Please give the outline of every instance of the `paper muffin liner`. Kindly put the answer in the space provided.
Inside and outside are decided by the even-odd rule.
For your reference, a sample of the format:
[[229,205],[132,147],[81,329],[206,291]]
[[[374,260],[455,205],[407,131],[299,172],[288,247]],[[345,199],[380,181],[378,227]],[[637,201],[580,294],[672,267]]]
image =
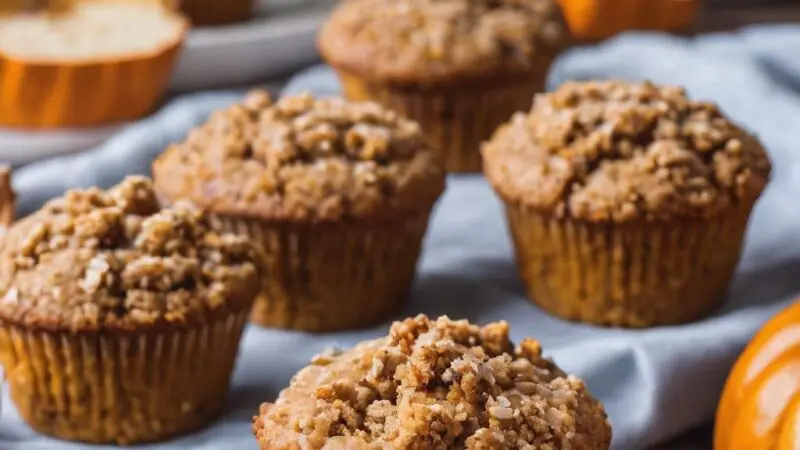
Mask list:
[[518,268],[530,299],[548,312],[566,319],[600,325],[638,328],[691,322],[709,314],[721,305],[738,262],[752,205],[743,205],[720,217],[704,221],[658,223],[648,222],[625,224],[592,224],[570,219],[556,219],[512,205],[506,205],[508,220],[517,258]]
[[253,308],[251,320],[259,325],[316,332],[331,331],[363,327],[385,319],[403,304],[412,285],[428,221],[428,213],[398,223],[378,225],[369,227],[352,224],[310,225],[278,225],[260,221],[215,215],[211,221],[214,226],[225,231],[246,235],[263,246],[267,258],[266,276],[262,281],[263,289]]
[[86,127],[125,122],[138,119],[152,112],[157,106],[167,87],[182,44],[182,38],[153,53],[143,54],[121,55],[115,59],[102,61],[31,61],[0,53],[0,126],[33,128]]
[[181,11],[188,16],[193,25],[200,26],[217,25],[235,23],[249,20],[252,16],[255,2],[254,0],[172,0],[178,2]]
[[23,419],[36,431],[62,439],[92,443],[113,443],[125,445],[157,441],[191,432],[206,425],[221,414],[225,402],[242,332],[248,318],[249,311],[229,315],[210,323],[189,328],[163,331],[74,333],[66,331],[31,330],[21,326],[5,323],[0,328],[0,355],[10,388],[11,398]]
[[478,86],[453,84],[439,89],[431,87],[427,88],[400,87],[368,81],[342,71],[338,72],[345,97],[357,101],[374,101],[420,123],[430,145],[439,151],[447,171],[469,173],[480,172],[482,168],[480,149],[481,143],[491,137],[495,130],[516,112],[530,110],[535,94],[544,90],[550,65],[550,60],[536,66],[537,70],[524,77],[511,80],[503,78]]

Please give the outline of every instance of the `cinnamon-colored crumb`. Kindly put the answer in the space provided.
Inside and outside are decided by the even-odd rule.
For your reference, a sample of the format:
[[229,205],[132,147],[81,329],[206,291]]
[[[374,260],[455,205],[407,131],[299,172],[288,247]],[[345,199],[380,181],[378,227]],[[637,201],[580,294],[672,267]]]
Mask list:
[[360,344],[350,351],[326,355],[298,373],[274,404],[264,404],[254,422],[254,430],[262,449],[283,450],[300,448],[315,449],[458,449],[543,449],[604,450],[610,447],[611,431],[603,406],[592,398],[581,381],[562,372],[555,364],[543,358],[539,343],[527,338],[516,350],[508,338],[509,328],[505,322],[493,323],[482,328],[464,321],[452,321],[444,317],[434,320],[419,316],[393,325],[388,337]]
[[682,88],[641,83],[612,82],[569,82],[552,93],[538,96],[529,114],[519,114],[498,130],[483,149],[485,174],[507,203],[518,204],[558,216],[568,216],[588,221],[627,221],[635,219],[706,218],[728,210],[734,203],[755,201],[767,184],[771,167],[766,151],[756,138],[726,118],[715,104],[688,99]]
[[192,132],[185,142],[171,147],[154,164],[153,170],[158,191],[169,199],[187,198],[215,212],[265,219],[308,222],[405,217],[429,210],[444,189],[444,171],[434,153],[425,145],[418,125],[372,103],[350,103],[340,99],[315,99],[306,94],[273,102],[264,91],[256,91],[249,94],[242,103],[216,113],[206,124]]
[[390,2],[379,0],[352,0],[340,4],[319,33],[318,46],[325,59],[338,67],[363,77],[398,82],[452,82],[457,79],[491,77],[528,73],[542,54],[556,54],[569,44],[569,34],[558,6],[554,0],[397,0]]
[[96,188],[69,191],[62,197],[50,202],[38,212],[10,227],[0,255],[0,319],[33,327],[87,330],[109,327],[123,328],[164,323],[188,323],[225,310],[238,311],[249,308],[259,289],[259,253],[246,239],[230,235],[220,235],[210,229],[203,215],[189,204],[181,203],[172,208],[160,210],[150,180],[139,177],[131,177],[107,192]]

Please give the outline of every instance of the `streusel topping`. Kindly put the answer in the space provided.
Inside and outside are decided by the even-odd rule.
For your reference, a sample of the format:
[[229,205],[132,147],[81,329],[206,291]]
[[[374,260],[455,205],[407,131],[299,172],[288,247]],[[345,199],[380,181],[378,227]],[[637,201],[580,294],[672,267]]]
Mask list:
[[362,76],[399,81],[451,81],[459,77],[478,77],[501,73],[508,75],[528,72],[538,59],[549,61],[569,43],[569,34],[558,6],[554,0],[396,0],[389,2],[378,0],[351,0],[340,4],[320,32],[318,45],[325,58],[335,64]]
[[153,170],[159,191],[170,199],[189,198],[212,211],[277,220],[298,221],[332,221],[353,218],[382,218],[428,210],[444,189],[444,172],[436,156],[424,143],[419,125],[373,103],[351,103],[337,98],[315,99],[309,95],[286,97],[274,103],[264,91],[250,92],[242,103],[214,114],[206,124],[192,132],[185,142],[171,147],[155,162]]
[[62,197],[49,202],[38,212],[14,225],[9,231],[0,256],[0,319],[35,327],[87,330],[155,326],[165,322],[178,323],[191,322],[225,310],[239,311],[249,308],[259,289],[260,254],[244,238],[218,234],[211,230],[199,210],[183,202],[167,209],[159,209],[150,180],[139,177],[131,177],[107,192],[96,188],[69,191]]
[[445,317],[434,320],[419,316],[393,325],[388,337],[360,344],[350,351],[321,355],[294,377],[290,387],[281,393],[275,404],[264,404],[254,422],[254,431],[263,449],[284,450],[299,448],[318,449],[461,449],[543,449],[604,450],[610,448],[611,430],[604,409],[588,392],[581,380],[565,374],[552,362],[543,358],[538,341],[526,339],[516,349],[510,341],[508,324],[500,322],[481,327],[462,321],[452,321]]
[[569,216],[589,221],[626,221],[635,219],[708,218],[739,203],[753,203],[768,183],[771,167],[766,151],[756,138],[726,118],[715,104],[688,99],[683,88],[612,81],[608,82],[569,82],[552,93],[538,96],[529,114],[518,114],[510,122],[499,129],[483,150],[487,178],[507,201],[562,216]]

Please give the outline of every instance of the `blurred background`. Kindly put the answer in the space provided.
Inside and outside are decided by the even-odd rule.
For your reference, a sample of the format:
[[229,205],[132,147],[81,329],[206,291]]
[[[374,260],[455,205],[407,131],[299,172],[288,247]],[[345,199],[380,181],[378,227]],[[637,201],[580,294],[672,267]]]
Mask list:
[[[200,17],[201,12],[190,7],[197,1],[186,2],[182,10],[195,22],[186,38],[166,90],[149,110],[154,110],[176,96],[199,91],[223,89],[243,89],[255,85],[263,85],[277,90],[294,73],[319,61],[314,42],[316,30],[338,0],[226,0],[217,2],[219,11],[210,17]],[[800,0],[559,0],[575,37],[584,45],[589,45],[631,30],[652,30],[687,35],[728,31],[752,25],[800,21]],[[129,122],[110,121],[89,126],[9,126],[0,119],[0,162],[19,166],[54,156],[79,152],[95,147]],[[0,0],[0,10],[8,14],[47,8],[60,8],[71,0]],[[219,14],[231,5],[243,3],[238,12]],[[170,4],[173,0],[151,0]]]

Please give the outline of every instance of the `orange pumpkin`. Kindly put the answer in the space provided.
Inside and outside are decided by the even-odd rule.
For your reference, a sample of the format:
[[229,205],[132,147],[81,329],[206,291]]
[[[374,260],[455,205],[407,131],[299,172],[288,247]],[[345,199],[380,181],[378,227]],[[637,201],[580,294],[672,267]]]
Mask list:
[[683,29],[692,25],[699,11],[700,0],[559,0],[572,33],[577,39],[594,41],[611,37],[619,33],[629,30],[657,30],[670,31]]
[[714,440],[714,450],[800,450],[800,301],[776,316],[759,331],[740,357],[728,378],[717,413]]

